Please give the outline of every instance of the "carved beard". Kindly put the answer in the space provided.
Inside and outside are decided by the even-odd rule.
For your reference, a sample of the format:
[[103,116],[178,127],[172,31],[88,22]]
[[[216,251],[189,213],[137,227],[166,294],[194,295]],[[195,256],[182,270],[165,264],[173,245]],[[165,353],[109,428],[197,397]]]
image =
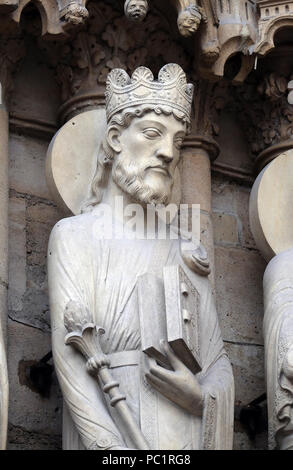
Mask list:
[[[166,181],[163,185],[162,181],[155,179],[153,185],[146,184],[144,180],[146,173],[146,171],[150,164],[144,167],[140,168],[132,157],[129,162],[125,162],[125,154],[122,158],[121,154],[117,154],[112,169],[112,179],[124,192],[131,195],[135,200],[144,204],[150,204],[155,205],[160,204],[167,205],[170,200],[174,181],[172,177],[163,176]],[[153,164],[156,165],[157,161]]]

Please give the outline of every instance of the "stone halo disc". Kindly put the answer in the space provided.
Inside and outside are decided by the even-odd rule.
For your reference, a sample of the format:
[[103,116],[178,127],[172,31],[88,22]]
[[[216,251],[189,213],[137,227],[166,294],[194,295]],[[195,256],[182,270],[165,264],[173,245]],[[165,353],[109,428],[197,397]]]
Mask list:
[[293,247],[293,185],[293,148],[280,155],[264,168],[257,178],[251,192],[249,213],[251,229],[257,246],[267,261],[276,255],[288,249]]
[[[97,109],[84,112],[74,117],[62,126],[52,139],[47,152],[46,165],[46,180],[52,197],[58,206],[67,214],[79,214],[83,203],[90,195],[91,184],[95,173],[97,161],[97,156],[100,145],[106,129],[106,115],[104,109]],[[179,205],[181,197],[180,178],[180,174],[178,169],[176,169],[175,176],[175,180],[172,193],[171,203]]]

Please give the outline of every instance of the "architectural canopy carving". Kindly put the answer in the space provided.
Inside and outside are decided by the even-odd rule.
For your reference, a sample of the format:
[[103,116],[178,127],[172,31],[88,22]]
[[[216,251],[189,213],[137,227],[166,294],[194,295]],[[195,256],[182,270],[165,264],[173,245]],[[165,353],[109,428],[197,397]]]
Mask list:
[[293,147],[293,106],[288,103],[287,92],[288,94],[288,77],[281,76],[276,73],[272,72],[266,74],[260,81],[252,74],[247,82],[240,87],[232,87],[230,96],[238,111],[239,119],[247,136],[250,147],[251,153],[255,160],[255,166],[257,173],[268,163],[283,151]]
[[[27,7],[34,5],[40,13],[42,26],[42,36],[47,39],[53,39],[63,42],[67,39],[71,42],[78,32],[90,31],[94,35],[101,37],[101,29],[93,27],[93,6],[103,12],[109,9],[116,11],[112,19],[119,17],[124,29],[124,35],[128,35],[131,28],[137,35],[139,44],[142,32],[149,33],[149,25],[155,16],[159,18],[156,28],[157,33],[163,29],[167,31],[170,39],[179,40],[182,34],[185,38],[183,43],[191,51],[195,52],[195,64],[203,78],[219,79],[226,74],[225,68],[228,62],[239,55],[240,63],[234,77],[235,81],[242,82],[251,70],[255,61],[255,55],[264,56],[274,45],[274,35],[281,28],[293,25],[293,1],[273,1],[263,0],[256,2],[252,0],[243,1],[239,0],[172,0],[171,4],[173,8],[166,10],[165,4],[155,1],[149,2],[145,0],[129,0],[120,3],[108,0],[101,2],[86,2],[86,0],[40,0],[33,4],[31,0],[10,0],[0,3],[0,34],[13,35],[21,31],[21,19]],[[94,23],[101,22],[110,25],[107,11],[105,15],[95,19]],[[179,31],[174,20],[174,12],[177,12]],[[128,18],[136,19],[137,25]],[[164,62],[171,60],[167,57]],[[138,60],[136,65],[143,62]]]
[[151,67],[153,73],[157,73],[160,67],[167,62],[177,62],[186,70],[192,70],[191,59],[186,50],[169,35],[167,22],[163,22],[161,17],[150,13],[144,21],[144,28],[141,28],[140,23],[131,22],[118,10],[104,3],[90,2],[87,6],[90,16],[86,26],[74,36],[72,40],[61,47],[57,42],[54,48],[50,42],[42,40],[38,44],[48,56],[51,63],[56,69],[58,81],[61,87],[63,105],[60,112],[61,120],[65,120],[81,109],[87,109],[98,106],[104,103],[104,96],[106,76],[113,69],[119,67],[130,73],[140,64]]
[[[39,0],[34,4],[40,13],[42,25],[42,36],[53,36],[57,38],[66,36],[67,32],[73,28],[78,27],[84,23],[88,17],[88,12],[85,6],[86,0]],[[22,13],[27,6],[32,5],[31,0],[10,0],[0,2],[0,12],[2,17],[0,21],[0,31],[6,34],[12,34],[19,31]]]
[[265,55],[275,47],[274,40],[275,34],[280,30],[287,27],[293,28],[293,1],[291,0],[286,1],[282,0],[258,0],[258,4],[260,17],[258,23],[259,35],[260,39],[255,44],[252,48],[252,51],[258,55],[263,56]]

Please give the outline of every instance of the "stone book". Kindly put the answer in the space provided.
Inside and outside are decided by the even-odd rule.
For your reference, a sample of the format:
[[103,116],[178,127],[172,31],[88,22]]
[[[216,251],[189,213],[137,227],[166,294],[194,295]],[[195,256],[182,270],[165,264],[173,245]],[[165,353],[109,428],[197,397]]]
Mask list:
[[171,370],[171,367],[168,360],[164,354],[160,342],[162,340],[167,340],[167,331],[165,305],[164,282],[154,275],[149,273],[146,273],[138,277],[138,300],[141,335],[141,341],[142,351],[150,357],[154,358],[160,365]]
[[195,374],[201,371],[201,363],[199,345],[199,309],[200,295],[180,265],[164,266],[164,282],[166,315],[167,335],[168,341],[175,353],[188,368]]
[[[171,369],[169,362],[162,350],[160,342],[162,339],[167,340],[176,354],[181,360],[194,374],[201,370],[198,337],[199,295],[181,267],[177,265],[175,266],[169,266],[164,268],[164,279],[163,281],[152,274],[147,273],[138,277],[138,295],[139,313],[141,332],[141,342],[142,350],[149,356],[153,358],[162,366]],[[196,333],[192,333],[195,325]]]

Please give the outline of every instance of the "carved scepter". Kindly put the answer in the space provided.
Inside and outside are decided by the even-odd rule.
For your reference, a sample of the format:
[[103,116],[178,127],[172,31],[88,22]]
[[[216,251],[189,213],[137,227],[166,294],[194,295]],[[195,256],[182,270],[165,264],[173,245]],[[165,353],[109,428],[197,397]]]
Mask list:
[[137,449],[142,450],[149,450],[149,447],[126,402],[126,397],[119,391],[119,383],[113,379],[109,369],[110,365],[110,361],[103,352],[100,345],[100,336],[105,333],[104,329],[94,324],[90,313],[87,309],[77,302],[71,301],[66,306],[64,317],[64,323],[68,333],[65,337],[65,345],[71,345],[75,348],[84,356],[87,361],[86,363],[87,371],[96,378],[101,380],[103,386],[102,390],[110,396],[110,403],[117,411],[125,428],[126,432]]

